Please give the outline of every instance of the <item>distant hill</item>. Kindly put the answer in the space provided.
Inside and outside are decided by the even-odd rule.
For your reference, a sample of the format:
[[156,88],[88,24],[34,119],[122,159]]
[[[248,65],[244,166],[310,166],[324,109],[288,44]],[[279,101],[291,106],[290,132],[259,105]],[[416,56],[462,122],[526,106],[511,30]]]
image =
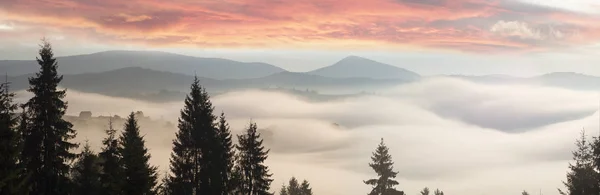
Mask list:
[[570,89],[575,90],[600,90],[600,77],[571,72],[555,72],[537,76],[525,78],[507,76],[505,75],[493,75],[475,76],[453,75],[449,76],[452,77],[464,79],[478,83],[495,84],[520,84],[537,85]]
[[[193,80],[193,76],[165,71],[158,71],[146,68],[134,67],[129,67],[98,73],[90,73],[66,75],[60,85],[63,87],[83,92],[95,93],[112,96],[133,98],[154,101],[180,100],[188,93],[189,87]],[[216,94],[238,89],[277,89],[318,90],[344,90],[356,93],[380,87],[399,85],[407,81],[396,79],[340,78],[331,78],[303,73],[282,72],[260,78],[244,79],[224,79],[220,80],[202,77],[198,77],[202,86],[206,88],[210,93]],[[10,89],[17,90],[27,89],[28,85],[27,78],[33,75],[31,74],[13,77],[9,77],[9,80],[12,84]]]
[[361,78],[384,79],[400,79],[408,81],[413,81],[419,79],[420,76],[416,73],[395,66],[356,56],[349,56],[330,66],[325,67],[308,72],[308,74],[334,78]]
[[[133,67],[141,67],[161,71],[166,71],[183,74],[192,75],[196,74],[201,77],[220,79],[229,79],[258,78],[285,71],[285,70],[270,64],[255,62],[249,63],[217,58],[204,58],[188,56],[164,52],[148,51],[108,51],[91,54],[61,57],[57,57],[59,67],[59,71],[63,74],[75,74],[103,72],[122,68]],[[39,68],[35,60],[0,60],[0,72],[15,76],[26,74],[35,73]]]

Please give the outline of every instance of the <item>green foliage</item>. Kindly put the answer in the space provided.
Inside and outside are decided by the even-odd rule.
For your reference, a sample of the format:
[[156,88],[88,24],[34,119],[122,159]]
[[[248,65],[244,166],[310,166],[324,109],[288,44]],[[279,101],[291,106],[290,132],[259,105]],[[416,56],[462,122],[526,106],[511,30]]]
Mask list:
[[63,117],[67,108],[67,103],[63,101],[66,91],[62,90],[56,90],[63,77],[58,75],[57,68],[57,63],[54,57],[50,43],[44,41],[41,47],[37,61],[40,66],[40,71],[28,80],[30,85],[28,91],[33,93],[33,97],[25,104],[27,110],[28,120],[22,121],[22,132],[24,144],[21,154],[21,161],[26,172],[31,174],[27,183],[31,189],[31,194],[53,194],[57,195],[69,193],[71,187],[70,180],[68,176],[70,169],[69,162],[76,158],[76,154],[72,153],[71,150],[77,148],[78,145],[69,141],[76,136],[75,130],[72,129],[72,124],[64,120]]
[[98,156],[91,150],[89,145],[87,141],[72,170],[73,184],[73,194],[90,195],[97,195],[104,194],[101,191],[101,184],[100,177],[102,169],[100,165]]
[[272,174],[269,173],[268,167],[263,163],[267,159],[269,150],[264,148],[263,141],[260,137],[260,135],[257,131],[257,127],[256,123],[251,122],[245,133],[246,134],[238,135],[239,146],[237,148],[240,153],[239,160],[239,164],[242,174],[241,184],[240,186],[242,194],[255,195],[266,195],[273,194],[269,192],[271,182],[273,181],[271,178]]
[[368,180],[363,183],[373,186],[373,188],[369,195],[379,195],[398,194],[403,192],[397,191],[394,187],[399,183],[393,179],[398,173],[393,171],[393,164],[391,156],[388,148],[385,144],[382,137],[381,141],[376,150],[371,158],[372,162],[368,165],[378,174],[378,178]]
[[140,134],[139,127],[135,118],[135,114],[132,112],[127,118],[123,133],[119,139],[120,145],[119,151],[122,157],[121,162],[123,169],[124,182],[123,189],[124,194],[131,195],[146,195],[155,194],[155,187],[157,183],[156,167],[151,166],[148,162],[150,157],[143,138]]
[[103,144],[102,150],[99,154],[100,164],[103,170],[100,176],[100,178],[102,189],[102,194],[106,194],[117,195],[122,193],[123,179],[123,171],[120,163],[121,161],[121,156],[119,153],[119,142],[116,136],[117,131],[113,128],[112,119],[111,117],[109,120],[109,127],[105,132],[107,135],[102,142]]

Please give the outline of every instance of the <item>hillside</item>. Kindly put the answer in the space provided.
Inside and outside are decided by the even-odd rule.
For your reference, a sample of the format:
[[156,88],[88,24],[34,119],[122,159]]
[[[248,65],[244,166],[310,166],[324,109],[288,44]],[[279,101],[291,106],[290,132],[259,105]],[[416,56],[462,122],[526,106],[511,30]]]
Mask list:
[[[164,52],[146,51],[106,51],[92,54],[60,57],[57,58],[59,65],[59,71],[63,74],[75,74],[103,72],[122,68],[133,67],[141,67],[159,71],[166,71],[188,75],[192,75],[196,74],[201,77],[220,79],[229,79],[258,78],[285,71],[285,70],[269,64],[254,62],[249,63],[217,58],[204,58],[188,56]],[[38,70],[38,64],[33,60],[0,60],[0,72],[7,73],[12,76],[34,73]]]
[[316,75],[335,78],[361,78],[384,79],[400,79],[408,81],[413,81],[419,79],[420,76],[416,73],[395,66],[356,56],[349,56],[330,66],[325,67],[308,72],[308,74]]

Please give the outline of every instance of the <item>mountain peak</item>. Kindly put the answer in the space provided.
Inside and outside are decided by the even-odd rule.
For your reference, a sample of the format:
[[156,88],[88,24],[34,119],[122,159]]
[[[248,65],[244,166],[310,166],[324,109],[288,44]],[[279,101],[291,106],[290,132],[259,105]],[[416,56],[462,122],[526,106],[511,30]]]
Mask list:
[[351,55],[344,58],[332,65],[308,72],[310,74],[321,76],[336,78],[362,78],[385,79],[417,80],[420,76],[413,72],[391,65],[375,61],[367,58]]

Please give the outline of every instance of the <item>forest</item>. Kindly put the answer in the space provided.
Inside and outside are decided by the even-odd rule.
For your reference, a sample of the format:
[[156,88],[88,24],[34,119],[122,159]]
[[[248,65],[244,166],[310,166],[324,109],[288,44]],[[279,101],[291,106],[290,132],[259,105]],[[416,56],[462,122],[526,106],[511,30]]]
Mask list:
[[[0,195],[38,194],[43,195],[98,195],[102,194],[135,195],[266,195],[270,194],[289,195],[313,195],[310,182],[293,177],[277,191],[273,190],[273,175],[265,161],[269,155],[269,149],[265,147],[256,123],[250,122],[242,134],[232,136],[225,113],[216,113],[209,96],[197,77],[191,84],[178,120],[176,137],[172,142],[169,171],[161,175],[156,167],[148,162],[151,157],[140,130],[145,127],[139,125],[135,113],[131,112],[121,130],[113,126],[111,120],[106,121],[109,126],[102,141],[103,146],[99,152],[92,151],[88,143],[76,143],[72,140],[78,135],[72,124],[63,118],[68,107],[64,99],[68,91],[58,89],[63,78],[57,71],[59,66],[49,42],[43,41],[37,59],[40,71],[30,78],[27,91],[33,94],[32,98],[22,104],[12,101],[15,95],[10,89],[10,82],[0,84]],[[573,162],[569,167],[563,187],[558,187],[558,193],[565,195],[583,195],[600,194],[600,137],[594,137],[590,141],[582,131],[581,138],[576,141],[577,150],[573,151]],[[400,173],[394,170],[394,162],[382,137],[380,144],[376,146],[368,166],[372,168],[373,177],[356,183],[371,186],[371,191],[357,192],[372,195],[398,195],[411,194],[400,189],[401,184],[395,179]],[[444,195],[441,189],[431,190],[426,186],[418,195]],[[522,195],[530,194],[523,190]]]

